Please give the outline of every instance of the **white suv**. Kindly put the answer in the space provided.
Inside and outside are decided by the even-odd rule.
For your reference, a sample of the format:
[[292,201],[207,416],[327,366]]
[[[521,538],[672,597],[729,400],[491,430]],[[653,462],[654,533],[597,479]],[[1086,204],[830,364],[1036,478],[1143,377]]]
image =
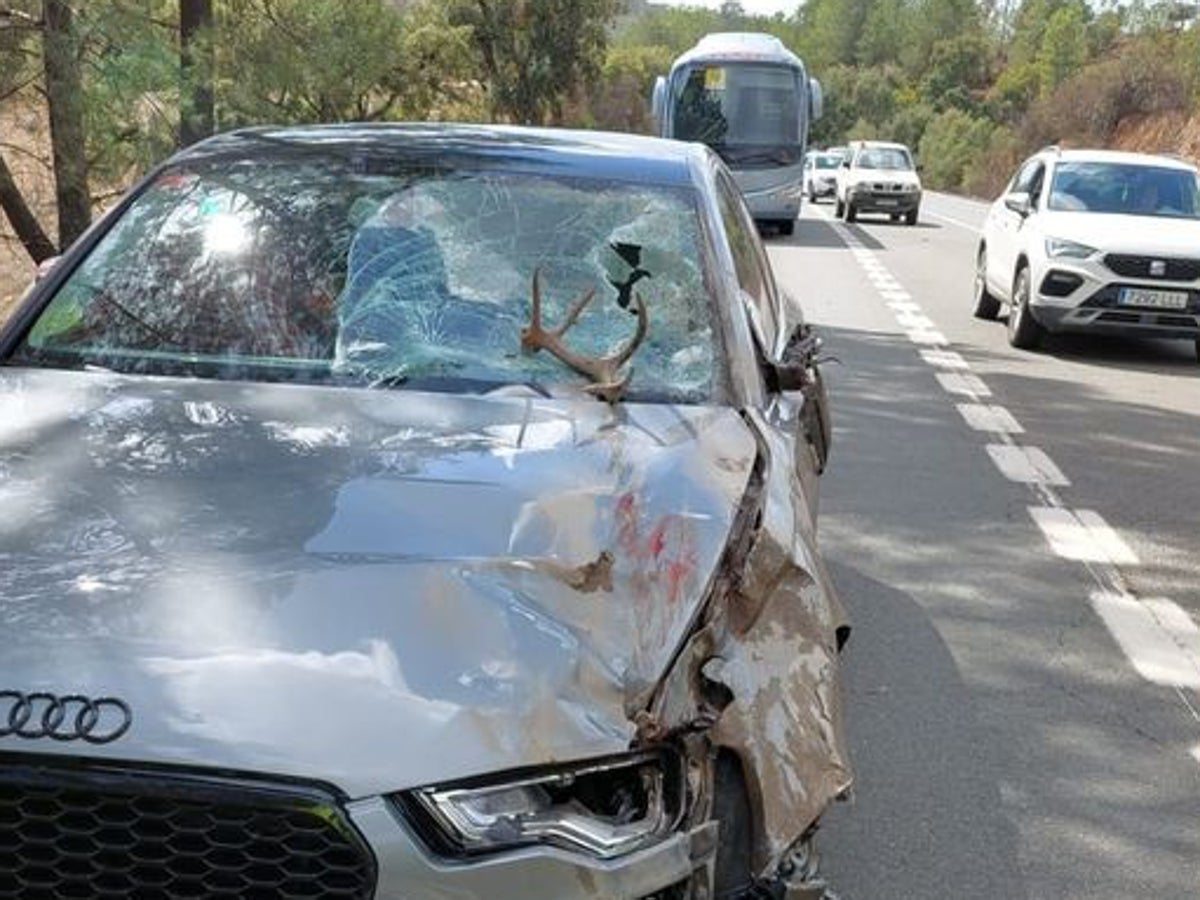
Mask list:
[[836,215],[845,217],[846,222],[855,222],[861,212],[888,214],[895,223],[903,219],[909,225],[917,224],[922,194],[922,187],[911,152],[902,144],[873,141],[852,142],[850,155],[843,160],[837,176],[836,199]]
[[1047,332],[1091,331],[1134,336],[1193,340],[1200,356],[1200,185],[1196,168],[1175,158],[1104,151],[1062,150],[1051,147],[1025,162],[987,215],[978,249],[975,285],[975,316],[994,320],[1007,304],[1009,342],[1019,348],[1036,349]]

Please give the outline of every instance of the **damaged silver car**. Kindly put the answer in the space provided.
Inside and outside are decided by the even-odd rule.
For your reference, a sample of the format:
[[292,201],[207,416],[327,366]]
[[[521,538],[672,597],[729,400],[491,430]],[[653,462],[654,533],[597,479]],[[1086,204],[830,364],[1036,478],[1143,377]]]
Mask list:
[[838,657],[849,630],[816,548],[817,479],[829,450],[829,423],[814,334],[780,293],[728,170],[706,147],[625,136],[473,127],[341,126],[237,131],[191,148],[156,170],[50,270],[0,337],[0,897],[287,897],[494,900],[797,898],[822,896],[811,840],[823,811],[852,787],[842,723]]

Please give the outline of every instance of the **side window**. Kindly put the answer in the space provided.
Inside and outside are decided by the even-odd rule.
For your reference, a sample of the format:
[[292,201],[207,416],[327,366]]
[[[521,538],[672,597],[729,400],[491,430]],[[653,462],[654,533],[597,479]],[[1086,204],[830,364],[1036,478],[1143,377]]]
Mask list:
[[1030,196],[1031,207],[1036,208],[1039,204],[1044,184],[1046,169],[1045,165],[1039,162],[1035,168],[1033,173],[1027,190]]
[[718,201],[725,230],[729,240],[740,287],[752,302],[756,323],[761,330],[761,337],[765,351],[772,352],[777,340],[779,325],[776,317],[775,296],[769,267],[754,225],[746,210],[735,185],[727,177],[723,176],[718,179]]
[[1012,192],[1020,192],[1031,193],[1035,178],[1038,174],[1039,170],[1043,168],[1041,161],[1037,159],[1033,159],[1028,161],[1023,165],[1014,178],[1009,190]]

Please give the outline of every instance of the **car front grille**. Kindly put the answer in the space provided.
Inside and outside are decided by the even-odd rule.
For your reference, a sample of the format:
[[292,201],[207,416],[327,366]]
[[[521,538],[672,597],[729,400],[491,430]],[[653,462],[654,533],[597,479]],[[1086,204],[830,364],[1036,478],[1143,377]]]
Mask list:
[[278,900],[294,898],[370,898],[376,875],[373,855],[328,792],[314,788],[113,769],[92,770],[4,764],[0,769],[0,898],[11,900],[38,898],[142,898],[160,900],[215,897]]
[[875,182],[867,185],[868,189],[877,193],[899,193],[904,191],[904,185],[899,183]]
[[1176,281],[1192,281],[1200,279],[1200,259],[1174,258],[1137,255],[1109,254],[1104,259],[1106,266],[1112,271],[1121,277]]

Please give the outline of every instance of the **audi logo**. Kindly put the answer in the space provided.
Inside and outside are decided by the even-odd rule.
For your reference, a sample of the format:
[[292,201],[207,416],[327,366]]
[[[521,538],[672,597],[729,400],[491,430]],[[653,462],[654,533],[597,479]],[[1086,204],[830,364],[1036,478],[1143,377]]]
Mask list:
[[124,701],[114,697],[91,698],[76,694],[60,696],[49,692],[23,692],[11,690],[0,690],[0,739],[14,737],[32,740],[46,738],[62,742],[78,740],[97,745],[110,743],[118,739],[128,731],[132,723],[132,711]]

